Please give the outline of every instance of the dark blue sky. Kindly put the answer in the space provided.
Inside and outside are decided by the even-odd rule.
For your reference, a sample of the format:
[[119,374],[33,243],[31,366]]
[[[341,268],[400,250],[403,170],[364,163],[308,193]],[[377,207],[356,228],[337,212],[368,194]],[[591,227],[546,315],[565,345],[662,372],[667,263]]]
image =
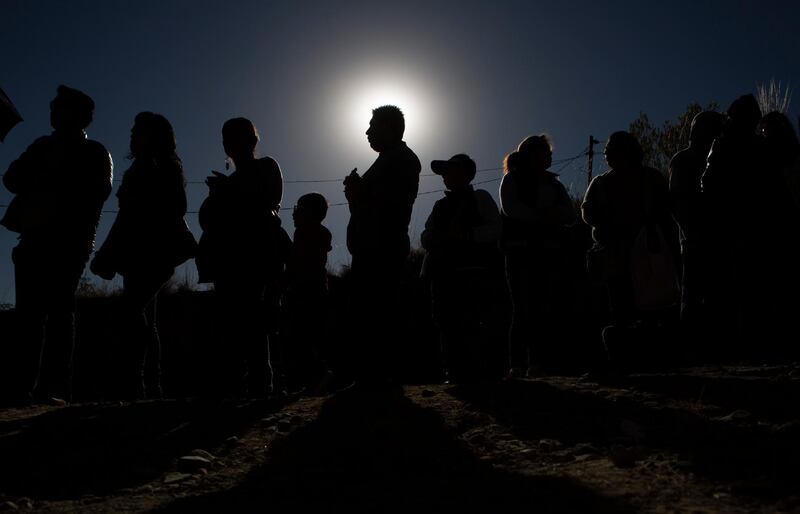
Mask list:
[[[470,153],[480,168],[494,168],[525,135],[546,131],[554,138],[556,159],[580,153],[591,133],[600,140],[623,128],[643,110],[658,122],[677,116],[691,101],[727,103],[773,77],[800,86],[800,1],[615,2],[461,1],[436,2],[96,1],[1,0],[3,30],[0,36],[1,85],[25,118],[0,147],[0,172],[36,137],[49,132],[48,104],[60,82],[83,90],[94,97],[98,108],[89,136],[104,143],[114,157],[117,179],[124,173],[130,127],[136,113],[146,109],[164,114],[173,122],[188,180],[199,180],[225,165],[219,127],[231,116],[252,118],[262,134],[259,153],[272,156],[281,164],[286,180],[341,178],[355,166],[364,171],[375,158],[364,137],[370,99],[396,98],[408,115],[407,141],[424,163],[460,152]],[[0,302],[13,302],[11,252],[15,235],[3,230],[0,234]],[[332,207],[327,222],[336,239],[330,262],[336,266],[350,259],[343,245],[347,207]],[[340,183],[286,184],[283,206],[291,207],[299,194],[318,189],[333,203],[343,202]],[[417,236],[438,193],[420,196],[411,225],[412,236]],[[562,181],[580,195],[586,184],[577,166],[563,170]],[[190,210],[196,210],[207,192],[204,185],[188,185]],[[442,188],[440,178],[421,178],[421,192]],[[102,242],[114,214],[103,215],[99,237]],[[186,218],[199,236],[195,215]],[[0,204],[7,204],[10,196],[2,189]],[[497,182],[480,186],[495,193]],[[117,208],[112,196],[105,208]],[[800,97],[791,110],[797,115]],[[487,172],[480,179],[497,177]]]

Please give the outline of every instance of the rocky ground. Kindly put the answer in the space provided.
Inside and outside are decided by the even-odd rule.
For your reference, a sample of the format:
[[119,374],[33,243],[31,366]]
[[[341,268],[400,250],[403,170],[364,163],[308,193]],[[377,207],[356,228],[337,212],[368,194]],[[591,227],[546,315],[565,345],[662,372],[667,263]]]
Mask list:
[[295,512],[499,512],[508,508],[552,512],[800,512],[800,370],[794,367],[736,367],[643,374],[598,382],[585,377],[549,377],[478,386],[424,385],[388,393],[343,392],[329,397],[255,401],[171,400],[117,404],[80,404],[62,408],[46,407],[0,410],[0,511],[83,512],[232,512],[290,508]]

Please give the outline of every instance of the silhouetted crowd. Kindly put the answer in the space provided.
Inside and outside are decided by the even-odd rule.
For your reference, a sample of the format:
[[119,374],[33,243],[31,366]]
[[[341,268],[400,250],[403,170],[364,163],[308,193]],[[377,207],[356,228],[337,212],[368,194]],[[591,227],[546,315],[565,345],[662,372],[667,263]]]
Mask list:
[[[249,119],[233,117],[222,125],[222,143],[233,172],[213,172],[206,180],[209,192],[198,213],[202,236],[196,241],[184,219],[187,208],[184,174],[171,124],[163,115],[143,111],[135,117],[130,139],[130,165],[116,194],[119,208],[106,240],[94,251],[95,236],[103,205],[112,190],[112,159],[103,145],[86,137],[96,107],[89,95],[62,85],[50,106],[53,132],[36,140],[6,171],[2,182],[14,196],[0,224],[20,235],[13,252],[20,359],[15,365],[24,379],[11,394],[18,403],[64,403],[70,401],[75,328],[76,291],[87,262],[92,273],[106,280],[122,276],[122,293],[114,323],[118,338],[107,397],[124,400],[161,397],[161,347],[156,321],[156,300],[178,266],[194,257],[200,282],[213,284],[220,333],[216,364],[223,397],[261,397],[290,391],[316,395],[347,388],[381,389],[397,382],[403,311],[399,293],[410,248],[408,230],[422,166],[403,138],[406,123],[401,109],[390,105],[374,108],[366,136],[378,159],[362,175],[353,170],[342,182],[350,213],[346,245],[352,256],[349,297],[351,358],[336,370],[325,324],[330,308],[327,260],[333,238],[323,223],[329,206],[325,196],[314,192],[299,197],[292,214],[294,232],[291,238],[279,219],[284,181],[277,161],[256,155],[259,134]],[[792,123],[781,112],[762,114],[753,95],[735,100],[725,114],[703,111],[692,120],[689,146],[674,156],[667,171],[645,166],[643,149],[633,134],[618,131],[609,137],[604,152],[610,170],[593,179],[579,208],[552,171],[552,143],[546,134],[527,137],[504,159],[499,208],[490,192],[472,187],[477,165],[466,153],[431,162],[431,170],[442,178],[446,191],[428,216],[420,241],[425,252],[421,275],[430,288],[431,314],[440,334],[443,379],[456,383],[496,379],[489,367],[481,329],[498,277],[506,283],[511,306],[505,378],[531,377],[547,371],[547,349],[562,343],[564,292],[574,280],[574,236],[579,212],[591,231],[592,247],[580,251],[581,274],[607,297],[611,323],[602,330],[606,370],[631,370],[646,359],[667,355],[682,363],[712,360],[721,347],[745,344],[771,348],[787,359],[795,354],[793,317],[797,311],[800,286],[800,146]]]

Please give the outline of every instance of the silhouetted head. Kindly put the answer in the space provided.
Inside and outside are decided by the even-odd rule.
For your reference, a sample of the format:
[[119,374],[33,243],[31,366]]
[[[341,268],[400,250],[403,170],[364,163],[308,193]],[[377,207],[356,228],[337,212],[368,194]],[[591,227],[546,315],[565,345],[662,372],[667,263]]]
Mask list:
[[761,111],[757,101],[751,93],[740,97],[731,104],[727,111],[727,118],[726,131],[738,134],[745,134],[749,135],[754,134],[759,121],[762,117]]
[[442,176],[445,187],[450,190],[458,189],[469,185],[476,175],[476,164],[467,154],[457,154],[446,160],[435,160],[431,162],[431,168],[434,173]]
[[696,146],[702,149],[709,149],[716,138],[720,136],[724,124],[725,118],[721,113],[713,111],[704,111],[696,114],[691,123],[690,132],[690,142],[691,146]]
[[521,154],[517,151],[513,151],[505,156],[503,162],[503,167],[504,175],[514,170],[522,169],[523,165],[523,158]]
[[168,120],[162,115],[150,112],[140,112],[135,118],[134,125],[131,131],[130,150],[132,158],[147,158],[162,159],[175,157],[176,141],[173,128]]
[[405,122],[403,113],[398,107],[391,105],[384,105],[373,110],[368,130],[366,132],[370,146],[377,152],[381,152],[389,148],[402,141],[405,128]]
[[50,115],[51,125],[55,130],[64,131],[70,131],[83,130],[89,126],[93,119],[95,105],[93,100],[87,95],[79,90],[68,87],[64,85],[60,85],[57,90],[57,94],[50,104]]
[[626,170],[640,168],[644,156],[642,148],[635,136],[626,131],[619,131],[612,134],[609,138],[604,151],[605,158],[608,164],[612,169],[619,170]]
[[251,121],[242,117],[230,119],[225,122],[222,128],[223,146],[226,154],[235,162],[254,158],[255,153],[255,148],[259,140],[259,136],[255,127]]
[[759,123],[757,129],[757,133],[765,138],[772,153],[776,153],[775,157],[784,164],[792,164],[800,152],[800,144],[794,128],[789,118],[782,113],[777,111],[773,111],[764,116]]
[[312,192],[301,196],[297,201],[292,215],[295,227],[306,226],[320,223],[326,218],[328,207],[328,203],[325,197],[321,194],[317,192]]
[[518,146],[517,151],[519,155],[520,163],[521,167],[536,171],[545,171],[552,165],[552,143],[549,137],[545,134],[527,136]]

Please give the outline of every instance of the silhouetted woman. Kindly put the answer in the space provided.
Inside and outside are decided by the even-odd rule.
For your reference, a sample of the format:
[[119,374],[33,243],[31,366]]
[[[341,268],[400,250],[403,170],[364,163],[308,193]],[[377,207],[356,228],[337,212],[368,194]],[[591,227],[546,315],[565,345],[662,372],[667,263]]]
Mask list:
[[184,221],[187,206],[184,176],[181,161],[176,153],[176,142],[172,126],[164,116],[150,112],[141,112],[136,117],[131,131],[130,152],[133,163],[125,173],[117,194],[119,211],[107,238],[92,260],[91,271],[109,281],[118,272],[123,278],[120,331],[123,345],[117,351],[121,368],[111,372],[118,382],[115,393],[122,398],[158,398],[162,396],[160,380],[160,342],[156,326],[156,296],[174,273],[174,268],[194,256],[195,242]]
[[555,174],[547,170],[552,162],[552,149],[550,139],[545,135],[528,137],[520,143],[516,151],[506,156],[504,164],[505,173],[500,188],[502,227],[501,245],[506,255],[506,271],[513,307],[509,339],[510,377],[521,377],[528,371],[534,373],[540,368],[543,350],[554,343],[553,327],[556,291],[561,273],[567,226],[575,221],[576,215],[568,193]]
[[216,172],[206,180],[210,192],[200,209],[200,225],[203,230],[197,262],[201,282],[213,282],[220,316],[223,345],[219,361],[222,393],[262,397],[270,393],[272,379],[269,358],[269,334],[275,332],[279,293],[277,284],[285,263],[290,241],[280,224],[279,212],[282,195],[282,176],[278,163],[270,157],[255,158],[255,149],[259,139],[254,125],[244,117],[226,121],[222,129],[224,151],[236,168],[229,176]]

